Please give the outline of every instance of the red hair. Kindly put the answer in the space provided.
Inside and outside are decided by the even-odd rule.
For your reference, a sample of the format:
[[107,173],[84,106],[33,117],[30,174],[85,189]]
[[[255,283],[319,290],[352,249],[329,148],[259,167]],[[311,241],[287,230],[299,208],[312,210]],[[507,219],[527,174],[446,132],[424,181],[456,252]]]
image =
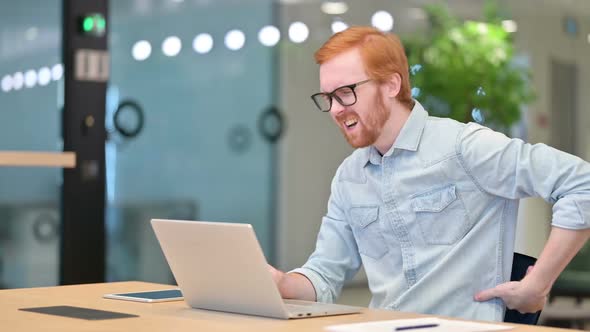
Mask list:
[[402,43],[396,35],[389,33],[385,33],[371,27],[354,26],[333,35],[314,55],[316,62],[320,65],[328,61],[338,55],[344,52],[358,47],[367,75],[372,79],[379,83],[383,83],[387,81],[396,73],[400,75],[401,79],[401,85],[399,93],[396,98],[402,104],[411,110],[413,107],[409,77],[409,68],[407,58]]

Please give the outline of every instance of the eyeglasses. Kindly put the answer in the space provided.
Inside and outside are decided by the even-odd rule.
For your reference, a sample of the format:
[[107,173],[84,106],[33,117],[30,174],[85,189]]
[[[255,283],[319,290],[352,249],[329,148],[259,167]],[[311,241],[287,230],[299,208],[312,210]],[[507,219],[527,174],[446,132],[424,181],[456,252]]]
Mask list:
[[336,99],[340,105],[345,106],[350,106],[356,103],[357,97],[355,92],[355,88],[367,82],[371,81],[371,78],[366,80],[362,81],[352,84],[339,87],[329,93],[317,93],[312,95],[311,98],[314,102],[318,109],[323,112],[329,112],[331,108],[333,99]]

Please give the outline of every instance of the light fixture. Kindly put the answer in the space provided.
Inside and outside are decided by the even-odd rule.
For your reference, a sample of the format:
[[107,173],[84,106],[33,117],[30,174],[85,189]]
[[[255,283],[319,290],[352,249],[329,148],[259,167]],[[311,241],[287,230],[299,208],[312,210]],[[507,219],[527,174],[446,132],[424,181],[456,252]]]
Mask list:
[[502,22],[502,26],[505,31],[509,33],[513,33],[517,31],[518,29],[517,23],[513,20],[503,20]]
[[24,77],[24,84],[27,88],[31,88],[35,86],[37,83],[37,74],[35,70],[29,70],[25,72]]
[[373,15],[371,19],[372,25],[378,29],[384,32],[391,31],[393,27],[394,23],[394,20],[391,14],[385,11],[378,11],[373,14]]
[[23,87],[24,83],[24,76],[22,72],[16,72],[13,76],[13,82],[12,80],[14,90],[19,90]]
[[207,33],[201,33],[194,38],[193,43],[193,48],[197,53],[201,54],[205,54],[211,51],[212,48],[214,43],[211,35]]
[[332,15],[341,15],[347,12],[348,10],[348,6],[345,2],[335,1],[326,1],[321,4],[321,9],[325,14]]
[[56,64],[52,67],[51,72],[51,74],[52,80],[56,81],[60,80],[63,76],[64,71],[63,66],[62,64]]
[[290,26],[288,30],[289,37],[292,42],[297,43],[301,43],[305,41],[308,37],[309,35],[309,30],[307,26],[303,23],[301,22],[295,22],[290,25]]
[[590,33],[589,35],[588,33],[587,38],[588,43],[590,43]]
[[235,29],[230,31],[226,34],[225,39],[224,41],[227,48],[234,51],[241,49],[244,46],[245,42],[245,36],[243,32],[239,30]]
[[275,45],[279,42],[280,38],[280,33],[279,29],[273,26],[265,26],[259,31],[258,38],[261,44],[265,45],[263,46],[271,47]]
[[43,67],[38,71],[37,75],[38,79],[38,83],[40,86],[44,86],[48,85],[51,80],[51,70],[47,67]]
[[181,40],[178,37],[174,36],[170,36],[165,39],[162,44],[162,52],[167,56],[172,57],[178,55],[181,50],[182,46]]
[[5,75],[2,79],[0,83],[0,86],[3,92],[9,92],[13,87],[13,80],[11,76],[9,75]]
[[139,61],[143,61],[147,59],[151,54],[152,49],[151,45],[148,41],[144,40],[140,40],[133,45],[132,50],[132,55],[135,60]]
[[348,26],[345,22],[338,20],[335,21],[331,23],[331,29],[334,34],[342,31],[347,29],[348,27]]

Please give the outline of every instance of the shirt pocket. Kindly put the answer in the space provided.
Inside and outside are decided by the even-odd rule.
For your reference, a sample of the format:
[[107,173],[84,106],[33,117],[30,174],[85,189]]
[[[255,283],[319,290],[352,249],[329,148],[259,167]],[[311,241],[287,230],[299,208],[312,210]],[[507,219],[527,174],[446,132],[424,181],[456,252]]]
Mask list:
[[412,196],[412,208],[415,213],[415,217],[424,239],[427,244],[442,245],[449,245],[455,243],[467,233],[467,217],[465,208],[462,201],[457,195],[456,189],[455,185],[449,185],[444,187],[431,190],[430,191]]
[[350,208],[349,213],[353,230],[356,239],[360,254],[376,259],[383,257],[389,250],[382,234],[381,226],[379,220],[379,206],[364,206],[362,207],[354,207]]

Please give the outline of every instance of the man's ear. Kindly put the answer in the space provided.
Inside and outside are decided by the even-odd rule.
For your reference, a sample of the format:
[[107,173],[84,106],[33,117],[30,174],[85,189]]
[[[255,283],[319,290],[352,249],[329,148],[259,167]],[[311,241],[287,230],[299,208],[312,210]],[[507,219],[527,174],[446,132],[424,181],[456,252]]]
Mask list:
[[390,78],[389,80],[385,82],[386,92],[388,97],[391,98],[396,98],[399,93],[401,89],[401,77],[398,73],[394,73]]

